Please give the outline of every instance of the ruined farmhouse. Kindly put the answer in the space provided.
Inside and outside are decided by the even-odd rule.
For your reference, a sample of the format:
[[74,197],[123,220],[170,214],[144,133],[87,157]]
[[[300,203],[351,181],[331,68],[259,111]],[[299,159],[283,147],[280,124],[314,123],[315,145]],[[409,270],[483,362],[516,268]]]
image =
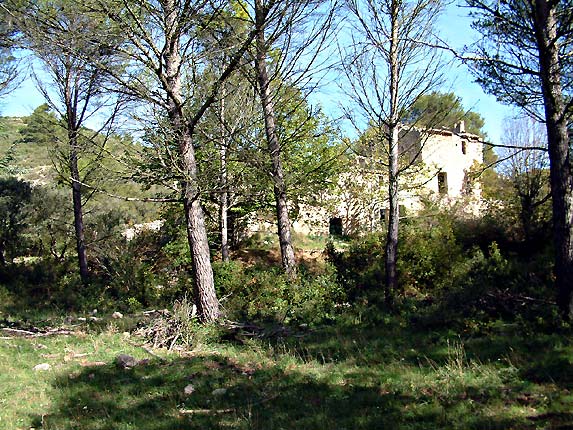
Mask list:
[[[479,213],[481,193],[479,182],[474,180],[472,173],[478,170],[483,161],[483,141],[479,136],[466,132],[463,121],[451,129],[409,129],[402,132],[400,138],[400,151],[403,162],[410,166],[401,177],[400,208],[400,217],[415,216],[422,207],[424,201],[433,201],[445,205],[463,202],[468,213]],[[293,224],[293,231],[305,234],[351,234],[363,231],[372,231],[382,228],[388,216],[387,185],[386,174],[382,165],[370,157],[354,156],[346,171],[340,175],[336,189],[322,196],[318,205],[300,208],[298,217]]]

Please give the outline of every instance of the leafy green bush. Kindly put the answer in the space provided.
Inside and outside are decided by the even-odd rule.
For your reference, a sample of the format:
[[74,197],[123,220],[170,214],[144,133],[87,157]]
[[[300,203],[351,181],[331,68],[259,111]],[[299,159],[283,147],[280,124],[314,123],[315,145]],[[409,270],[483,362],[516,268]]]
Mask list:
[[0,264],[4,265],[18,255],[22,247],[22,234],[29,222],[30,202],[32,194],[32,187],[28,182],[15,178],[0,178]]
[[335,248],[332,242],[327,243],[325,253],[328,261],[332,264],[335,269],[338,280],[348,294],[348,298],[353,301],[362,295],[366,292],[381,290],[383,279],[384,281],[384,248],[385,240],[382,233],[372,233],[365,236],[358,238],[352,240],[345,251],[340,251]]
[[301,275],[299,282],[300,284],[294,288],[292,300],[292,317],[299,321],[310,323],[319,323],[328,320],[334,319],[340,310],[340,306],[346,302],[347,298],[345,291],[338,281],[336,275],[336,271],[332,265],[327,264],[322,274],[314,275],[308,273]]
[[464,258],[463,251],[455,236],[450,220],[446,218],[439,218],[432,222],[424,219],[423,221],[404,225],[400,242],[398,265],[399,281],[403,289],[412,288],[424,292],[436,291],[451,284],[451,275]]
[[[486,244],[479,241],[472,247],[469,241],[476,232],[471,230],[473,224],[478,232],[482,232],[483,222],[463,222],[448,212],[438,215],[420,217],[403,222],[399,245],[398,268],[400,291],[404,296],[423,294],[430,302],[442,302],[440,312],[459,311],[478,312],[482,309],[489,309],[492,314],[509,314],[514,307],[500,299],[500,295],[507,294],[506,301],[515,300],[511,296],[527,294],[542,299],[551,284],[551,258],[544,252],[531,253],[524,259],[520,254],[502,249],[495,240]],[[347,250],[337,250],[332,243],[327,244],[326,255],[335,268],[338,279],[353,303],[360,303],[364,297],[367,303],[375,303],[377,296],[382,294],[384,278],[384,242],[382,233],[365,235],[351,241]],[[496,237],[485,234],[485,238]]]
[[[403,224],[399,243],[398,264],[399,284],[402,290],[428,293],[449,285],[452,272],[463,258],[463,250],[456,240],[451,223],[446,219],[431,221],[423,219]],[[352,302],[366,295],[370,300],[382,293],[384,278],[384,257],[385,239],[383,233],[373,233],[352,240],[345,251],[338,251],[332,243],[327,244],[326,251],[327,259],[334,265],[340,283],[344,286]]]
[[280,268],[260,265],[256,266],[246,267],[239,262],[215,262],[214,267],[215,281],[218,294],[228,318],[245,319],[251,321],[297,322],[310,324],[317,323],[333,318],[337,310],[337,305],[344,301],[345,295],[336,278],[336,274],[332,266],[327,266],[323,272],[318,274],[312,274],[302,270],[296,280],[290,281],[284,274]]

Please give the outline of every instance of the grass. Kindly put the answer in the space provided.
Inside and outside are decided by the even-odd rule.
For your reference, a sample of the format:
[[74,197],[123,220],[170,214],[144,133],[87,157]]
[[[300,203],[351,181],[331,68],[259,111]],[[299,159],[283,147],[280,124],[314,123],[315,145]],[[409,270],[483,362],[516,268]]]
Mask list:
[[[573,346],[570,331],[549,333],[542,330],[523,336],[525,327],[514,324],[505,329],[468,333],[451,329],[430,330],[403,317],[393,316],[377,324],[342,323],[272,342],[239,337],[225,342],[202,343],[189,353],[162,353],[162,360],[136,346],[140,340],[117,333],[113,326],[70,335],[31,339],[17,338],[0,340],[0,429],[136,429],[140,430],[197,429],[559,429],[573,428]],[[126,353],[147,361],[131,369],[122,369],[113,363],[118,353]],[[35,364],[50,362],[52,369],[42,372],[32,370]],[[191,383],[194,392],[187,396],[183,389]]]

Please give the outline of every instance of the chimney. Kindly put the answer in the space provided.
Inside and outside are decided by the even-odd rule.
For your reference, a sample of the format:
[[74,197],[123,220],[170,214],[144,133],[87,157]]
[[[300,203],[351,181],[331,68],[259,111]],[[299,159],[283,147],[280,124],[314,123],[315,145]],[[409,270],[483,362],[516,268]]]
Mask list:
[[460,122],[455,125],[454,131],[457,133],[465,133],[465,123],[462,119]]

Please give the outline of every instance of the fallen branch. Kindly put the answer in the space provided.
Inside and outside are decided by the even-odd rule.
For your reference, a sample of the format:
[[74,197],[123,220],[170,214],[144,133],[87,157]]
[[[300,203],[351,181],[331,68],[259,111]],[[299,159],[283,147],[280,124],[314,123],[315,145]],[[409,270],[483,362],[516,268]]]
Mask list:
[[530,302],[544,304],[554,306],[556,306],[556,302],[548,300],[541,299],[520,295],[512,295],[506,292],[505,294],[501,294],[487,293],[486,295],[489,297],[497,300],[501,299],[506,300],[517,302]]
[[34,336],[38,334],[37,332],[33,332],[25,330],[19,329],[6,328],[2,328],[3,331],[7,332],[21,335],[26,336]]
[[199,415],[220,414],[233,412],[237,409],[231,408],[228,409],[181,409],[180,408],[179,413],[183,415]]
[[[180,409],[179,412],[184,415],[202,415],[215,414],[230,413],[235,411],[241,407],[222,409]],[[262,404],[275,399],[280,395],[276,394],[271,396],[264,398],[256,402],[249,403],[242,406],[253,406]]]
[[144,351],[155,358],[164,363],[168,361],[167,360],[154,352],[149,348],[145,345],[142,345],[131,342],[128,341],[127,343],[135,347],[143,349]]
[[55,335],[67,335],[74,334],[74,332],[70,330],[64,329],[53,328],[46,331],[40,331],[34,332],[26,330],[9,328],[2,328],[2,331],[15,334],[11,338],[18,337],[25,337],[30,338],[45,337]]

